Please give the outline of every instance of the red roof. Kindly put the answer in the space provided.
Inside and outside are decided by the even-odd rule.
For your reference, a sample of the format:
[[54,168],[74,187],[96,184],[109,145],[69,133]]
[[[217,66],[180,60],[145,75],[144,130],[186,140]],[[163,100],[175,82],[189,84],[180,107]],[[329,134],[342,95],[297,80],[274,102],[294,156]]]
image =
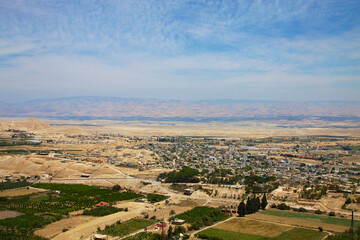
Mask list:
[[96,207],[99,207],[109,205],[109,203],[103,201],[97,204],[96,203]]

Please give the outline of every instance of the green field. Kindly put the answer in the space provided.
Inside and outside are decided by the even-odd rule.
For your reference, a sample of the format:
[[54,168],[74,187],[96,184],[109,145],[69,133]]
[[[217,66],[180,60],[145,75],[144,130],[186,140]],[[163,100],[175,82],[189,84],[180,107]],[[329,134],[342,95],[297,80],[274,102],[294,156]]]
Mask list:
[[255,235],[246,234],[238,232],[231,231],[219,229],[211,228],[209,228],[197,234],[198,238],[204,239],[208,239],[211,237],[217,239],[215,238],[226,240],[262,240],[269,239],[269,238],[261,236]]
[[97,207],[89,210],[85,210],[83,211],[83,215],[98,216],[104,216],[112,214],[123,210],[122,208],[118,208],[110,206],[103,206],[101,207]]
[[56,193],[52,192],[45,196],[42,194],[35,194],[23,196],[19,196],[10,198],[0,198],[0,208],[4,209],[15,210],[24,213],[30,214],[47,212],[48,213],[54,213],[66,215],[70,212],[93,207],[99,202],[103,201],[111,203],[112,202],[120,201],[143,197],[142,195],[131,192],[118,192],[110,189],[97,187],[98,186],[90,186],[77,184],[73,185],[44,183],[33,184],[34,187],[60,191],[60,193]]
[[[263,214],[275,216],[290,218],[297,218],[306,220],[313,221],[330,224],[345,226],[350,226],[352,220],[348,219],[338,218],[334,217],[324,216],[315,215],[307,213],[303,213],[290,211],[285,211],[268,210],[260,212],[260,214]],[[354,221],[355,225],[359,225],[360,221]]]
[[216,222],[224,220],[228,218],[230,216],[219,210],[221,209],[202,206],[200,207],[196,207],[190,210],[172,217],[171,219],[178,218],[178,219],[182,219],[191,224],[194,229],[198,229],[203,226],[208,226],[213,224]]
[[202,239],[206,239],[239,240],[266,240],[264,239],[273,240],[304,240],[302,239],[311,240],[317,240],[323,238],[325,235],[325,233],[313,230],[306,229],[300,228],[295,228],[288,231],[284,232],[280,235],[272,238],[256,235],[246,234],[238,232],[231,231],[213,228],[209,228],[197,234],[198,237]]
[[322,239],[325,235],[325,233],[318,231],[300,228],[295,228],[285,232],[278,236],[270,239],[275,240],[290,240],[288,239],[295,240],[304,240],[302,239],[313,240]]
[[13,182],[9,181],[4,181],[6,182],[0,182],[0,191],[11,189],[17,188],[24,187],[31,185],[31,184],[26,181],[22,181],[18,182],[20,181]]
[[126,222],[112,225],[111,226],[107,226],[104,230],[100,231],[100,233],[109,235],[122,237],[132,233],[140,229],[142,229],[151,225],[157,222],[157,220],[137,219],[133,219]]
[[157,194],[153,194],[149,193],[151,194],[147,194],[147,200],[152,203],[159,202],[164,200],[168,198],[167,196]]
[[49,200],[49,196],[41,196],[37,197],[29,199],[30,202],[37,202],[48,201]]

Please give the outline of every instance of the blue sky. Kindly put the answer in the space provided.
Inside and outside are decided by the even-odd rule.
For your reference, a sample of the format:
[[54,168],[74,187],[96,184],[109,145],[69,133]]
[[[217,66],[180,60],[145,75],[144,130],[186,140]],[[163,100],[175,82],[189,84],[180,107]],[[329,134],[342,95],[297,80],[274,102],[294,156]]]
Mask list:
[[63,1],[1,0],[0,5],[0,102],[14,102],[40,98],[51,98],[75,96],[105,96],[173,99],[248,99],[285,100],[360,100],[360,1],[329,1],[325,0],[283,1],[229,1],[184,1],[137,0],[121,1],[77,1],[73,0]]

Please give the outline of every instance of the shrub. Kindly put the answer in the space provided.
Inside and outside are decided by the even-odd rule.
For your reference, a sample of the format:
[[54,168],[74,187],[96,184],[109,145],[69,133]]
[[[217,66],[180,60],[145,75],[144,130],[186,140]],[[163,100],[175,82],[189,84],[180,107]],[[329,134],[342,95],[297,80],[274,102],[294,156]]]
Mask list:
[[319,210],[317,210],[313,213],[318,214],[319,214],[319,215],[324,213],[322,211],[318,209]]
[[333,212],[333,211],[329,213],[329,216],[335,216],[336,215],[335,212]]
[[299,212],[307,212],[309,211],[304,208],[302,206],[300,209],[299,207]]
[[285,203],[282,203],[280,204],[276,207],[280,210],[290,210],[290,206],[286,205]]

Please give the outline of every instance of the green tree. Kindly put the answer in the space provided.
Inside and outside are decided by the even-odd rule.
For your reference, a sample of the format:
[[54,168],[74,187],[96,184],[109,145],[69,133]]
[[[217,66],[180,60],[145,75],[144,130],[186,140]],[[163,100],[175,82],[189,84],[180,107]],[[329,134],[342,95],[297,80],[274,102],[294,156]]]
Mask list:
[[169,225],[168,234],[169,239],[171,237],[173,233],[173,229],[171,225],[170,227]]
[[255,203],[256,209],[255,207],[255,212],[259,210],[261,208],[261,204],[260,199],[259,197],[256,197],[254,201]]
[[264,194],[261,201],[261,209],[265,210],[267,205],[268,205],[267,198],[266,199],[266,195],[264,192]]
[[238,209],[238,214],[240,217],[244,217],[245,215],[245,209],[246,211],[245,207],[246,208],[244,201],[243,201],[239,204]]
[[116,184],[112,187],[113,192],[114,191],[120,191],[121,189],[120,185]]

